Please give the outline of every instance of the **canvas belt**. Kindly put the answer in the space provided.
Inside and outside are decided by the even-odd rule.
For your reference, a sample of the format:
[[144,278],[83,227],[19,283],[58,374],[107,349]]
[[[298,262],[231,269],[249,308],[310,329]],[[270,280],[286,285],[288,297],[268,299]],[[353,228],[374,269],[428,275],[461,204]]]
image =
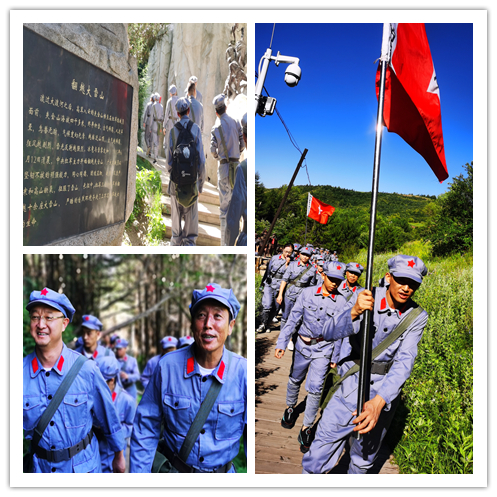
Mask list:
[[294,284],[296,285],[295,286],[299,288],[303,288],[308,286],[308,283],[298,282]]
[[227,473],[231,468],[233,462],[230,461],[224,465],[214,469],[205,470],[193,467],[187,464],[181,459],[177,453],[173,453],[165,444],[161,446],[161,450],[167,458],[171,464],[178,472],[183,473]]
[[227,159],[222,159],[220,160],[220,164],[224,164],[232,162],[239,162],[239,158],[231,158]]
[[303,336],[299,334],[299,336],[303,342],[307,345],[314,345],[325,340],[322,336],[321,336],[317,338],[311,338]]
[[79,443],[67,448],[55,450],[47,450],[43,448],[38,446],[35,452],[38,457],[47,461],[56,463],[72,459],[75,455],[84,450],[90,444],[93,437],[93,430],[90,431]]
[[[393,363],[393,360],[385,362],[376,361],[373,361],[371,365],[371,374],[373,374],[386,375],[389,371]],[[352,362],[355,362],[358,366],[360,363],[360,359],[356,359]]]

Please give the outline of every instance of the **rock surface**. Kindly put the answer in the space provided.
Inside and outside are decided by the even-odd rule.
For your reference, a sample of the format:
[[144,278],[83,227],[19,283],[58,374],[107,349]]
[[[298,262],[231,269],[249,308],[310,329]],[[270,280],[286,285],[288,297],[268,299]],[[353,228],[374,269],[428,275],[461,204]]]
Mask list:
[[[127,83],[133,87],[133,104],[129,146],[131,151],[136,151],[137,147],[138,112],[138,91],[139,87],[137,65],[136,58],[129,56],[127,29],[127,25],[120,23],[109,23],[105,24],[91,23],[82,24],[72,23],[27,23],[24,25],[54,43]],[[124,222],[58,242],[51,245],[121,245],[124,229]],[[129,218],[133,208],[136,186],[136,153],[131,153],[129,159],[125,221]]]
[[[184,96],[189,78],[194,74],[198,79],[197,88],[202,95],[202,101],[204,108],[204,127],[202,136],[204,148],[204,152],[207,156],[206,164],[207,174],[212,184],[217,185],[217,164],[210,152],[210,132],[216,118],[215,111],[212,102],[215,96],[224,91],[226,80],[230,73],[228,60],[232,60],[231,45],[234,35],[236,43],[241,41],[243,28],[245,48],[247,43],[246,24],[220,23],[207,23],[203,24],[170,24],[162,37],[155,45],[150,54],[148,68],[149,85],[145,103],[149,100],[151,93],[158,92],[162,98],[161,102],[164,107],[169,97],[168,88],[175,83],[179,96]],[[240,110],[239,102],[246,102],[246,95],[239,94],[235,111],[228,106],[228,114],[240,119],[247,110]],[[160,154],[165,157],[164,149],[161,144]],[[242,63],[247,61],[242,49]]]

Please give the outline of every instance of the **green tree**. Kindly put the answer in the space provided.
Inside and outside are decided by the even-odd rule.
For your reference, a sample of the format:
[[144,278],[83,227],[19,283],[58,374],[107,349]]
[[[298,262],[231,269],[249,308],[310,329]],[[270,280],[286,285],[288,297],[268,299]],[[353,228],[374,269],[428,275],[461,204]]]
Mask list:
[[438,207],[437,212],[429,229],[430,238],[433,244],[433,251],[434,255],[445,255],[458,252],[460,253],[472,250],[473,240],[473,162],[467,163],[464,167],[467,175],[462,174],[456,177],[450,185],[449,190],[440,196],[437,200]]

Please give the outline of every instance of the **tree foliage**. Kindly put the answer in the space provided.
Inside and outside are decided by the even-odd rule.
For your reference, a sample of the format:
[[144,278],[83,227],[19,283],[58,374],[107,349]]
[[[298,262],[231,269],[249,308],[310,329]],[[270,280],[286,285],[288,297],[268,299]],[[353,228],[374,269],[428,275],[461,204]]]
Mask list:
[[150,52],[156,42],[166,31],[169,23],[128,23],[128,32],[129,48],[130,54],[137,58],[139,70],[140,70],[147,64]]
[[465,164],[466,176],[462,174],[456,177],[450,185],[449,190],[438,198],[437,203],[437,207],[433,221],[429,228],[429,235],[433,245],[433,253],[436,255],[445,255],[458,252],[460,253],[472,250],[473,242],[473,162]]

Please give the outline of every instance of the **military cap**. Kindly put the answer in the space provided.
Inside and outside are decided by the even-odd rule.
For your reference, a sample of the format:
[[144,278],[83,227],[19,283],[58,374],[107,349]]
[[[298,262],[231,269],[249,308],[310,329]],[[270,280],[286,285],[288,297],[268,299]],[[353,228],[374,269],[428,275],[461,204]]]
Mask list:
[[311,248],[309,247],[302,247],[300,250],[300,254],[303,255],[311,256],[313,253]]
[[310,248],[314,248],[312,244],[308,243],[306,246]]
[[97,317],[92,315],[83,315],[82,322],[82,326],[91,329],[95,330],[100,331],[103,329],[103,325]]
[[324,258],[322,256],[318,256],[316,259],[316,264],[320,266],[323,266],[324,264]]
[[216,283],[208,283],[204,289],[194,289],[192,293],[192,300],[189,307],[192,318],[194,316],[195,310],[202,301],[208,299],[213,299],[221,303],[229,309],[231,319],[235,319],[240,309],[240,305],[233,292],[231,289],[225,289]]
[[119,374],[120,370],[120,365],[118,361],[114,355],[102,356],[99,355],[97,359],[97,364],[99,368],[101,373],[105,380],[109,380],[115,378]]
[[175,106],[178,113],[182,113],[186,111],[190,106],[190,102],[184,97],[180,97],[182,98],[178,98],[178,99]]
[[195,342],[193,337],[188,335],[189,336],[180,337],[179,339],[178,348],[183,348],[181,347],[187,346]]
[[129,343],[126,339],[121,339],[121,338],[117,340],[116,339],[116,343],[115,348],[124,348],[128,347]]
[[45,287],[43,290],[31,292],[28,304],[25,306],[28,311],[38,304],[43,304],[54,308],[63,313],[63,315],[71,321],[74,314],[75,310],[68,298],[63,293],[59,293]]
[[422,283],[423,278],[427,273],[427,268],[421,259],[414,256],[398,255],[391,258],[388,261],[389,272],[395,277],[403,277],[411,279],[419,283]]
[[169,93],[173,94],[177,93],[177,89],[175,85],[173,84],[171,85],[170,85],[169,89]]
[[192,75],[191,77],[190,75],[189,82],[196,83],[197,83],[198,79],[196,76]]
[[178,339],[172,336],[165,336],[161,341],[161,346],[163,350],[165,350],[172,347],[177,347],[178,341]]
[[343,280],[345,279],[345,273],[346,267],[343,263],[336,261],[331,261],[323,267],[323,271],[328,277],[335,278]]
[[224,94],[218,94],[213,100],[213,104],[216,110],[217,109],[223,107],[225,104],[225,98],[226,98]]
[[120,337],[116,334],[113,334],[110,339],[111,344],[114,344],[119,338]]
[[297,243],[295,243],[294,246],[294,250],[298,252],[301,248],[301,245]]
[[354,262],[349,262],[346,267],[346,271],[350,271],[349,272],[361,275],[364,269],[364,268],[361,264]]

